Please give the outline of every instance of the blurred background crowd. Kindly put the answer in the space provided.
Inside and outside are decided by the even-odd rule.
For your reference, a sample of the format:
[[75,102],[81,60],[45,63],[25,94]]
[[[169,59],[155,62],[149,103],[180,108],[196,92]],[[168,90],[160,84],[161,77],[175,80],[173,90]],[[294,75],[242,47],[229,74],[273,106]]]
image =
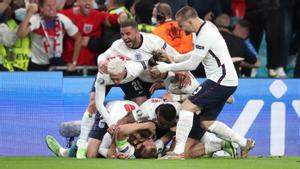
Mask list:
[[[271,77],[275,78],[300,77],[300,1],[296,0],[24,0],[0,0],[0,71],[52,71],[61,70],[66,75],[94,75],[97,71],[96,63],[98,55],[102,53],[116,40],[120,38],[118,20],[123,17],[137,20],[139,31],[156,34],[181,53],[187,53],[193,49],[192,36],[184,34],[174,19],[174,15],[182,7],[188,5],[196,9],[200,18],[213,22],[219,29],[226,42],[237,71],[240,77]],[[198,77],[204,77],[204,71],[201,65],[192,73]]]

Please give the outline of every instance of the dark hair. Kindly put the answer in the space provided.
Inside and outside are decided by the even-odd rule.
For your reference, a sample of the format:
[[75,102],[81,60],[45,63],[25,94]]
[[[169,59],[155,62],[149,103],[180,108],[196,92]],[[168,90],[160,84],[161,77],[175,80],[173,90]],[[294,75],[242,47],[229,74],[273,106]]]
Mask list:
[[156,114],[160,113],[159,114],[159,116],[163,117],[164,119],[165,120],[170,122],[174,120],[176,117],[176,111],[175,107],[171,104],[167,103],[163,104],[162,104],[158,106],[155,110]]
[[124,20],[120,22],[120,26],[121,28],[126,27],[132,27],[137,29],[138,25],[136,21],[132,19],[127,19],[125,20]]
[[238,20],[236,24],[238,24],[242,26],[242,27],[249,28],[251,27],[251,25],[248,21],[244,19],[239,19],[241,20]]
[[151,25],[152,23],[151,21],[152,13],[154,5],[153,0],[137,0],[137,1],[134,6],[135,13],[137,21],[139,24],[144,23],[142,24],[147,24]]
[[38,0],[38,6],[43,6],[45,2],[45,0]]

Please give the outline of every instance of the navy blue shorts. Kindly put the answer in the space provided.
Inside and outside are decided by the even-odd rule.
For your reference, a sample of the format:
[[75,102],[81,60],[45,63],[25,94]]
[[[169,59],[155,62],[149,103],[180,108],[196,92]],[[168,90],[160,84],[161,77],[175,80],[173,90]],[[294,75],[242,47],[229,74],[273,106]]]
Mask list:
[[195,114],[194,113],[193,121],[193,125],[188,137],[188,138],[192,138],[196,140],[200,140],[202,138],[206,131],[200,127],[200,116]]
[[201,107],[201,112],[199,115],[202,121],[203,120],[216,120],[219,114],[222,110],[226,102],[227,98],[233,94],[237,87],[233,87],[223,86],[210,80],[206,80],[201,84],[198,87],[188,99],[194,104],[200,107]]
[[[147,96],[147,98],[149,98],[151,97],[150,88],[152,84],[153,83],[149,83],[141,81],[139,78],[136,78],[136,79],[130,82],[124,84],[116,85],[112,85],[106,86],[106,95],[107,95],[112,87],[120,87],[124,93],[125,94],[125,98],[123,99],[129,100],[133,99],[137,97],[143,96]],[[95,92],[95,85],[96,77],[95,79],[90,92]]]
[[102,119],[99,112],[97,112],[95,116],[95,120],[91,130],[89,134],[89,137],[92,138],[96,139],[101,141],[103,138],[108,128],[108,125],[104,122],[100,120]]

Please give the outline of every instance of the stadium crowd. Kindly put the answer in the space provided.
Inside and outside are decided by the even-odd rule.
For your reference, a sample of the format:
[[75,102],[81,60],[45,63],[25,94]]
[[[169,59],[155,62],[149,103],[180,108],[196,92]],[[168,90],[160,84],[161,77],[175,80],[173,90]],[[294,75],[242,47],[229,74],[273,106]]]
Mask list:
[[[125,18],[135,19],[138,23],[139,31],[153,33],[159,36],[181,53],[192,51],[192,36],[186,36],[178,27],[177,22],[172,20],[177,10],[186,5],[193,6],[202,19],[211,21],[216,23],[225,39],[237,70],[240,77],[255,77],[255,69],[261,66],[258,54],[264,34],[266,41],[267,56],[266,67],[269,77],[288,77],[285,70],[289,67],[294,67],[294,77],[299,77],[299,29],[299,2],[295,0],[286,1],[282,0],[194,0],[147,0],[143,1],[137,0],[100,0],[94,1],[56,0],[52,7],[43,8],[43,1],[33,0],[0,0],[0,71],[45,71],[54,66],[65,66],[64,73],[68,75],[77,74],[81,67],[96,66],[97,56],[105,51],[116,40],[120,38],[119,21]],[[191,72],[197,77],[204,77],[203,65],[200,64],[198,68]],[[58,16],[57,20],[52,23],[44,18]],[[97,71],[90,71],[90,76]],[[43,17],[37,17],[37,12]],[[63,24],[55,24],[55,22]]]
[[[240,156],[246,158],[255,145],[255,141],[238,134],[217,119],[225,104],[234,102],[233,94],[238,86],[238,77],[254,77],[252,69],[260,66],[257,52],[260,46],[263,31],[265,31],[267,44],[267,69],[270,77],[287,77],[284,68],[287,64],[290,47],[295,44],[294,51],[298,55],[295,77],[299,77],[299,47],[297,29],[292,30],[291,7],[296,13],[296,1],[265,0],[225,1],[212,0],[166,1],[138,0],[134,1],[118,0],[97,1],[89,0],[27,0],[0,0],[1,21],[0,40],[1,70],[12,71],[47,71],[52,66],[65,65],[68,73],[76,72],[78,66],[97,66],[96,77],[90,92],[90,101],[80,123],[66,127],[76,128],[80,125],[79,140],[69,148],[64,148],[51,136],[46,137],[47,146],[59,157],[94,158],[99,157],[132,159],[133,158],[148,158],[179,159],[201,157],[222,150],[234,158],[237,158],[237,147],[241,151]],[[105,96],[113,86],[120,87],[125,94],[124,100],[105,103]],[[163,99],[150,97],[153,91],[164,87],[168,90]],[[194,78],[201,76],[206,77],[205,81],[201,84]],[[293,35],[295,42],[290,41]]]

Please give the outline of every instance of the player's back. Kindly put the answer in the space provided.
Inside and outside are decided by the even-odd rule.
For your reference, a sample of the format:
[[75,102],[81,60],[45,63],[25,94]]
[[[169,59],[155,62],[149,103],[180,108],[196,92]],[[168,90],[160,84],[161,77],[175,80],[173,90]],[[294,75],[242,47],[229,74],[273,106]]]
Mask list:
[[125,116],[128,112],[130,112],[135,109],[138,108],[138,105],[134,102],[128,100],[120,101],[121,100],[117,100],[115,101],[111,101],[107,103],[106,107],[109,113],[111,118],[115,123],[114,124],[119,120]]

